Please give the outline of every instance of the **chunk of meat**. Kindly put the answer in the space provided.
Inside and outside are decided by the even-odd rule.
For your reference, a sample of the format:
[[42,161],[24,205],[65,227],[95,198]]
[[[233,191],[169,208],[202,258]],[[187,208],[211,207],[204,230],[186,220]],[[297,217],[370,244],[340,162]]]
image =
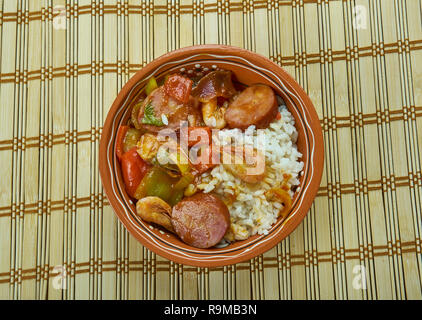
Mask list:
[[186,103],[189,101],[189,97],[191,92],[193,81],[190,79],[177,74],[174,74],[169,76],[165,82],[164,87],[166,94],[171,97],[182,103]]
[[262,151],[255,149],[250,146],[246,146],[242,147],[241,146],[233,147],[224,147],[222,151],[222,161],[224,168],[232,173],[236,177],[248,183],[252,184],[257,183],[261,181],[265,178],[266,174],[266,170],[265,157]]
[[218,97],[229,98],[233,96],[237,92],[233,85],[232,80],[232,75],[231,71],[222,70],[218,70],[209,73],[201,79],[197,85],[192,91],[192,95],[198,98],[200,102],[205,102]]
[[[190,126],[198,126],[201,122],[201,113],[198,107],[198,102],[195,98],[190,97],[187,103],[181,103],[166,94],[163,86],[161,86],[153,91],[143,102],[140,108],[138,116],[138,122],[141,128],[152,133],[157,133],[164,128],[179,129],[181,121],[188,121]],[[145,111],[148,106],[149,110],[149,116],[151,116],[158,121],[154,124],[151,122],[145,120]],[[168,123],[167,125],[163,120],[163,114]]]
[[202,193],[197,193],[195,195],[185,198],[172,208],[172,223],[175,231],[182,241],[189,245],[199,248],[208,248],[217,244],[224,236],[230,225],[230,215],[227,207],[224,202],[214,195]]
[[232,102],[225,113],[225,120],[230,128],[236,128],[245,129],[254,124],[258,128],[265,128],[275,119],[278,110],[276,97],[273,90],[268,86],[258,84],[260,85],[254,85],[247,88],[238,95]]

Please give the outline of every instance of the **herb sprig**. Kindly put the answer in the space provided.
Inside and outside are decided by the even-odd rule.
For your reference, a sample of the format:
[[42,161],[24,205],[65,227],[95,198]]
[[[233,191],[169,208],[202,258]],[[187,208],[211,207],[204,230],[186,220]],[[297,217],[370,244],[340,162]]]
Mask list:
[[161,119],[157,118],[154,113],[154,109],[151,103],[148,103],[145,107],[144,111],[144,115],[141,121],[142,124],[147,124],[157,126],[164,126],[164,124]]

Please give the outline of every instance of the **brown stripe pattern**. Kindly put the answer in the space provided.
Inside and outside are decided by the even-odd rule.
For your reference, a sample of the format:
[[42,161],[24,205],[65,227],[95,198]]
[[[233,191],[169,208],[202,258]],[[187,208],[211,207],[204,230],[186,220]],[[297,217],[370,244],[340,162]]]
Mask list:
[[[141,1],[39,0],[4,1],[0,2],[0,96],[2,126],[0,136],[0,299],[422,299],[422,260],[421,243],[422,221],[422,95],[418,67],[422,62],[421,2],[417,0],[270,0],[266,1],[236,0],[149,0]],[[249,261],[221,268],[199,268],[179,265],[152,253],[132,238],[116,218],[103,192],[98,170],[98,148],[105,117],[118,92],[130,77],[154,58],[177,48],[202,43],[232,44],[263,54],[284,67],[310,95],[320,117],[326,150],[323,179],[315,201],[303,223],[286,239],[265,254]]]

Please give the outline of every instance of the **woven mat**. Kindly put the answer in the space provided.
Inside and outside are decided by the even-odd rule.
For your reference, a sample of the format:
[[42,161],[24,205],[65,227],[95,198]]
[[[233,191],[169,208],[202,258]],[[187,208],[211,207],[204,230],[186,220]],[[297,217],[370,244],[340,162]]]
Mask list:
[[[92,2],[85,0],[2,0],[0,7],[1,60],[0,115],[0,298],[9,299],[422,299],[421,215],[422,107],[422,53],[421,0],[336,0],[207,1],[199,0],[163,1],[107,0]],[[102,190],[98,169],[98,147],[103,121],[119,90],[134,72],[156,57],[180,47],[205,43],[229,44],[249,49],[267,56],[284,67],[305,89],[313,100],[323,125],[326,154],[323,180],[316,199],[306,219],[287,239],[265,254],[245,263],[213,269],[204,269],[175,264],[147,250],[128,234],[116,218]]]

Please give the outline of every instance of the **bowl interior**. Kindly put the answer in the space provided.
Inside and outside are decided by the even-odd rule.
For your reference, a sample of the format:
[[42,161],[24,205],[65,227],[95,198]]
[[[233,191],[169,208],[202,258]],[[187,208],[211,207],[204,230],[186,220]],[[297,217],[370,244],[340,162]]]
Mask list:
[[[299,133],[297,144],[298,149],[303,155],[301,161],[306,163],[308,157],[306,147],[303,124],[297,109],[284,90],[275,84],[269,78],[260,76],[255,72],[239,65],[227,64],[218,61],[202,62],[200,63],[191,62],[179,65],[155,75],[158,83],[163,83],[166,75],[177,72],[195,77],[196,75],[200,76],[205,71],[219,68],[232,71],[239,83],[246,85],[250,85],[259,83],[269,85],[275,90],[276,94],[282,98],[295,119],[295,125]],[[185,244],[176,236],[160,228],[155,227],[145,222],[136,215],[136,209],[125,190],[124,184],[119,184],[120,191],[124,196],[126,204],[134,216],[136,222],[145,227],[149,228],[155,235],[180,247],[187,249],[192,249],[192,247]],[[144,85],[140,85],[131,95],[121,119],[121,123],[126,123],[130,117],[130,111],[133,105],[134,99],[139,92],[143,90]],[[237,241],[224,248],[216,249],[223,252],[230,248],[238,248],[252,241],[256,241],[263,237],[263,235],[255,235],[246,240],[241,241]],[[299,178],[300,182],[299,191],[295,193],[291,212],[297,204],[298,197],[304,180],[304,176]],[[123,181],[120,165],[115,165],[114,169],[120,181]],[[279,224],[283,222],[280,217],[277,222],[271,229],[276,229]],[[210,249],[194,249],[207,253]]]

